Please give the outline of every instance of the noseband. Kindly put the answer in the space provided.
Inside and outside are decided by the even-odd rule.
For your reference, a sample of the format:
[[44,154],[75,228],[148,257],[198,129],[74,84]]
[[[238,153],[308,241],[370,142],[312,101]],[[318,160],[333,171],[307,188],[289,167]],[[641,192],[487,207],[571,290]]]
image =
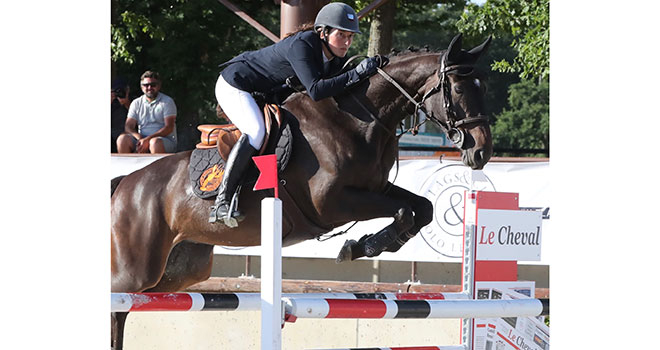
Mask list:
[[[462,149],[464,149],[465,131],[459,128],[467,125],[488,122],[488,116],[480,114],[476,116],[458,120],[453,105],[451,93],[451,85],[449,81],[448,74],[454,74],[464,76],[471,75],[475,67],[472,65],[446,65],[447,58],[445,53],[442,58],[440,70],[438,72],[439,79],[437,85],[430,89],[423,95],[422,99],[418,102],[409,94],[390,76],[386,72],[379,68],[377,69],[379,74],[394,86],[414,105],[413,124],[412,130],[413,134],[417,134],[418,127],[424,122],[419,123],[419,115],[421,114],[433,121],[439,126],[456,146]],[[443,108],[448,121],[444,122],[432,113],[427,112],[424,104],[427,99],[438,92],[443,92]],[[458,71],[463,68],[469,68],[469,72],[464,74]]]

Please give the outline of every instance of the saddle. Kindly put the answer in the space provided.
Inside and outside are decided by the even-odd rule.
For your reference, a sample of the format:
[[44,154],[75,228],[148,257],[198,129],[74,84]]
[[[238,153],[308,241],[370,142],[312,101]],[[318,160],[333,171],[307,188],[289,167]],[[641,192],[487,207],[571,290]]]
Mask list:
[[[197,144],[191,155],[189,169],[189,178],[191,182],[193,191],[197,196],[204,199],[216,196],[224,171],[224,167],[230,151],[241,135],[240,130],[233,124],[216,125],[207,124],[199,125],[198,129],[201,133],[201,142]],[[279,107],[275,105],[268,104],[264,105],[264,118],[266,130],[266,136],[258,155],[275,153],[277,156],[278,172],[284,171],[290,157],[292,144],[291,140],[292,134],[288,119],[293,117],[286,113],[282,113]]]

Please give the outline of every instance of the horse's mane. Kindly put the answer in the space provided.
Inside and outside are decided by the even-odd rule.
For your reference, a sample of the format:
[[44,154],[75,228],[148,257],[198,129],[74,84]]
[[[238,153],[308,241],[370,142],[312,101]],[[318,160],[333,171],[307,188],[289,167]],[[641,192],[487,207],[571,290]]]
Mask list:
[[393,58],[397,60],[409,57],[419,57],[420,53],[425,54],[423,53],[434,54],[442,54],[446,50],[436,50],[430,49],[428,45],[424,45],[426,46],[419,48],[412,46],[407,47],[404,51],[397,48],[393,48],[386,56],[391,59]]
[[397,48],[393,48],[390,52],[388,56],[388,57],[409,55],[415,53],[421,52],[434,53],[440,53],[440,52],[433,50],[430,49],[428,45],[423,46],[425,47],[419,48],[413,46],[409,46],[404,50],[403,51]]

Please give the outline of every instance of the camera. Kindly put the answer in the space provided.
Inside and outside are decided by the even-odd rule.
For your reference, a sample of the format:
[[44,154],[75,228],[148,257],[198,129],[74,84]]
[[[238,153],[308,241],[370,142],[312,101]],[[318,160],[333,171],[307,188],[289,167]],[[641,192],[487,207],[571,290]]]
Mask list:
[[126,96],[126,92],[124,88],[117,88],[111,91],[114,92],[117,98],[125,98]]

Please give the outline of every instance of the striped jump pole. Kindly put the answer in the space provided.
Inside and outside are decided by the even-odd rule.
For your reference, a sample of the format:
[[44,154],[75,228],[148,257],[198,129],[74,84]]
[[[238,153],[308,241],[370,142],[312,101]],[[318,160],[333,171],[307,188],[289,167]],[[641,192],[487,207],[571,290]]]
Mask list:
[[549,299],[484,300],[364,300],[342,299],[294,299],[286,298],[285,302],[286,312],[296,318],[339,318],[362,319],[401,319],[405,318],[426,319],[449,318],[492,318],[534,316],[545,315],[549,314]]
[[[259,293],[111,293],[111,312],[172,311],[253,311],[260,310],[261,297]],[[282,297],[296,299],[344,299],[367,300],[466,300],[468,295],[461,293],[284,293]]]
[[260,310],[261,304],[261,299],[259,294],[235,293],[211,294],[213,293],[111,293],[111,312],[169,311],[255,311]]

